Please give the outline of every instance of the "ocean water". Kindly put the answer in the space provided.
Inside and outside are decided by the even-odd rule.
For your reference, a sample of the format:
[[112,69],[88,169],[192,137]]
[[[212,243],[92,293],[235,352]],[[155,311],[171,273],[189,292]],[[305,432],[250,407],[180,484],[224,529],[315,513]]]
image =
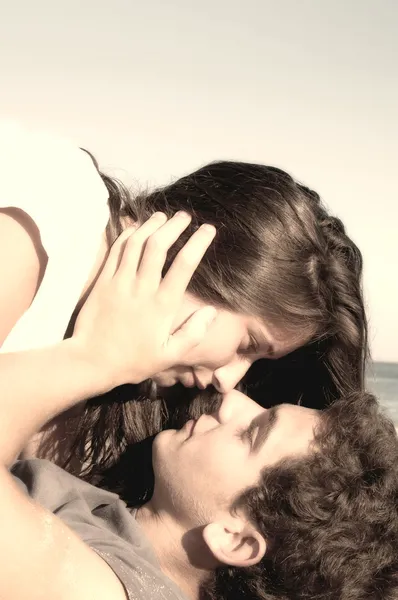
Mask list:
[[368,387],[377,397],[397,426],[398,428],[398,363],[373,363],[373,364],[368,373]]

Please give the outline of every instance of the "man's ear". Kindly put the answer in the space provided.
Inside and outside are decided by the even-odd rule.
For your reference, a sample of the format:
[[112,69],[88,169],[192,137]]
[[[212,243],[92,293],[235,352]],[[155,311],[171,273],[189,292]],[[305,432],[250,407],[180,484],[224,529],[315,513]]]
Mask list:
[[228,523],[211,523],[206,526],[203,531],[203,538],[210,551],[218,562],[237,567],[248,567],[258,563],[264,557],[266,550],[266,541],[251,523],[245,522],[237,518]]

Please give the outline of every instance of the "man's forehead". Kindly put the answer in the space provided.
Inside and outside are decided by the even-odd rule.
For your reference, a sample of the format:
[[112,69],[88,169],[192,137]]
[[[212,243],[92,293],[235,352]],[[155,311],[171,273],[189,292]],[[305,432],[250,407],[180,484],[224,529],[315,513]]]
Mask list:
[[319,411],[295,405],[279,405],[265,411],[259,415],[258,420],[259,429],[258,436],[258,446],[262,446],[267,462],[276,460],[280,460],[289,456],[300,455],[305,454],[314,438],[314,430],[318,423],[320,416]]
[[297,405],[285,404],[280,407],[278,420],[280,427],[295,431],[298,433],[305,432],[313,437],[314,433],[314,427],[318,424],[320,417],[320,411]]

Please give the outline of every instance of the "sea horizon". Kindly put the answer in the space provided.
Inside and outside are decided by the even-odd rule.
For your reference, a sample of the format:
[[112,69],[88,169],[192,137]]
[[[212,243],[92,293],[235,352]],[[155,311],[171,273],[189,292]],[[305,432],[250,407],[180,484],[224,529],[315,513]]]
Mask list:
[[379,400],[382,406],[385,407],[387,413],[398,428],[398,362],[390,362],[374,361],[368,366],[367,379],[367,384],[369,389]]

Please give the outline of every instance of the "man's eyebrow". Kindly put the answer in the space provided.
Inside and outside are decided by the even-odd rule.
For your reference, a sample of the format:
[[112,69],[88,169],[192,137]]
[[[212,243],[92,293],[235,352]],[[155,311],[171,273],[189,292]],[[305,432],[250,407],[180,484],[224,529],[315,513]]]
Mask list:
[[[267,417],[263,426],[261,427],[258,423],[259,430],[254,443],[253,448],[254,453],[255,451],[257,454],[267,440],[271,432],[274,428],[278,420],[278,414],[281,407],[279,406],[274,406],[265,413]],[[264,412],[260,415],[262,422],[264,419]]]

